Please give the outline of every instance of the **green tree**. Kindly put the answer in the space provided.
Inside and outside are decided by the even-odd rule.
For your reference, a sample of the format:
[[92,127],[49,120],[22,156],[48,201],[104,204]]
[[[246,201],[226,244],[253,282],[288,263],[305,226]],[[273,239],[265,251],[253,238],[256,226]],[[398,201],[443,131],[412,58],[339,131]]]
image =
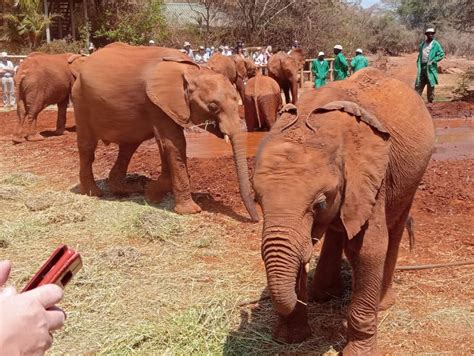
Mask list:
[[10,0],[6,2],[6,10],[2,17],[7,23],[6,29],[2,35],[2,39],[13,42],[21,42],[26,40],[30,49],[35,49],[38,45],[40,40],[43,35],[46,28],[51,22],[56,15],[51,15],[47,16],[42,13],[41,8],[42,3],[41,0],[24,0],[16,1]]

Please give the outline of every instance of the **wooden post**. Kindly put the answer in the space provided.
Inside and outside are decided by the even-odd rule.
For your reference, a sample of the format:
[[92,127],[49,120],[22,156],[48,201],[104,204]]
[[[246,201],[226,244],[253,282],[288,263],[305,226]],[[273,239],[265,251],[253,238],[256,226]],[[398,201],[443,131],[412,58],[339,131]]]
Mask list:
[[70,16],[71,33],[73,41],[77,40],[76,39],[76,32],[74,14],[74,2],[73,0],[69,0]]
[[88,49],[90,44],[90,40],[89,25],[88,13],[87,6],[87,0],[83,0],[84,14],[85,23],[86,27],[86,48]]
[[[46,39],[47,43],[50,43],[51,41],[51,37],[49,23],[46,27]],[[48,0],[44,0],[44,12],[45,16],[49,16],[48,9]]]

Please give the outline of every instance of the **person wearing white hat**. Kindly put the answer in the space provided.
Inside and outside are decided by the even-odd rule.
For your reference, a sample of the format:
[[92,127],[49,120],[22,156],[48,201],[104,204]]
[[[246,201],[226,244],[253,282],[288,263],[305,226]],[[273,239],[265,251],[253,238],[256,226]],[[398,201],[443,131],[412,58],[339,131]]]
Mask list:
[[222,55],[223,54],[225,56],[232,56],[232,52],[229,47],[230,46],[224,46],[223,51]]
[[205,63],[204,58],[205,52],[205,48],[203,46],[199,46],[199,51],[195,54],[194,58],[195,62],[201,64]]
[[312,71],[315,77],[315,88],[319,88],[325,85],[326,85],[327,73],[328,75],[329,69],[329,65],[328,61],[324,58],[326,53],[322,52],[318,52],[318,57],[316,60],[312,61],[311,68]]
[[340,44],[334,46],[334,51],[335,57],[333,65],[333,77],[335,81],[339,80],[343,80],[348,77],[348,72],[349,66],[345,57],[342,52],[343,48]]
[[185,41],[183,45],[183,48],[186,54],[193,60],[194,60],[194,54],[191,48],[191,44],[189,42]]
[[359,48],[356,51],[356,55],[352,58],[351,64],[352,72],[354,73],[361,69],[368,67],[369,62],[367,58],[363,55],[363,50]]
[[415,88],[421,97],[425,86],[427,86],[427,98],[429,103],[432,103],[434,99],[434,93],[435,85],[438,84],[438,69],[437,65],[445,56],[444,52],[439,42],[434,39],[435,32],[436,32],[434,28],[428,28],[425,32],[426,40],[421,43],[419,47],[419,53],[417,61],[417,75]]
[[150,46],[155,46],[155,41],[151,39],[151,41],[150,39],[148,43],[149,45]]
[[4,107],[12,106],[15,102],[14,87],[14,79],[13,77],[15,73],[15,68],[13,64],[7,57],[8,56],[7,52],[2,52],[0,55],[0,76],[2,84],[3,102]]

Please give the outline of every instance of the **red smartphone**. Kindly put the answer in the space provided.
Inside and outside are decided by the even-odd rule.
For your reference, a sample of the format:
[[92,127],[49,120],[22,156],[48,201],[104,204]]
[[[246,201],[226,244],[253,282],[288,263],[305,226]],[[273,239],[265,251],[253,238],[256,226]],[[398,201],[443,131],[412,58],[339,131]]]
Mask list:
[[63,288],[67,285],[72,278],[82,267],[82,260],[80,254],[65,245],[59,245],[56,249],[29,282],[21,292],[25,292],[46,284],[55,284]]

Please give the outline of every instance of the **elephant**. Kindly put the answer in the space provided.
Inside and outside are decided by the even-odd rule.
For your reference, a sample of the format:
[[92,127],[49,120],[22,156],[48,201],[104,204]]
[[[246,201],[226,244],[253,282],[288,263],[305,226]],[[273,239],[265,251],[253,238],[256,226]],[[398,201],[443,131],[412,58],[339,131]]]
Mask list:
[[119,155],[109,175],[109,186],[113,193],[127,193],[134,189],[125,183],[125,177],[131,157],[142,142],[155,137],[160,151],[162,169],[159,179],[148,184],[145,192],[148,199],[153,202],[159,202],[167,192],[172,191],[176,201],[174,209],[177,213],[184,214],[198,213],[202,210],[192,199],[186,159],[186,142],[183,129],[209,121],[207,129],[219,137],[231,141],[243,201],[253,221],[258,221],[250,183],[246,155],[246,134],[241,131],[238,110],[238,96],[231,84],[224,76],[206,68],[202,68],[178,50],[160,47],[137,47],[115,42],[93,54],[81,69],[81,73],[72,90],[73,103],[76,117],[77,141],[80,160],[79,173],[81,192],[93,196],[101,196],[102,192],[95,183],[92,168],[96,148],[99,140],[107,144],[112,142],[119,144]]
[[[284,93],[287,105],[290,102],[296,105],[298,100],[298,77],[299,71],[303,68],[305,61],[305,56],[303,51],[300,47],[292,50],[290,54],[281,51],[270,57],[267,64],[269,76],[277,81]],[[291,102],[290,99],[290,89],[291,91]]]
[[[377,312],[390,306],[396,301],[392,284],[399,246],[415,193],[430,159],[434,145],[434,129],[432,120],[423,102],[416,92],[400,81],[386,77],[385,73],[373,68],[367,68],[356,73],[349,79],[304,93],[297,107],[289,103],[282,109],[283,113],[259,148],[253,182],[256,198],[262,208],[264,219],[262,238],[262,252],[273,308],[278,315],[278,322],[273,331],[273,338],[286,343],[299,343],[311,335],[307,312],[308,288],[313,301],[325,301],[341,293],[341,263],[343,250],[352,267],[352,296],[348,311],[347,344],[343,351],[343,355],[362,355],[377,354]],[[312,284],[307,288],[307,274],[314,245],[324,234],[324,240]]]
[[257,129],[264,130],[268,130],[272,127],[276,120],[278,112],[282,105],[281,91],[277,82],[271,78],[258,73],[257,75],[249,80],[245,87],[244,105],[246,122],[248,131],[254,131]]
[[256,74],[257,68],[255,64],[250,60],[237,55],[229,56],[225,56],[220,53],[216,53],[208,60],[207,67],[227,77],[236,87],[243,102],[244,100],[244,81]]
[[[38,116],[41,111],[48,106],[57,103],[58,109],[56,128],[55,135],[62,135],[65,131],[67,107],[69,103],[70,93],[75,80],[77,77],[81,66],[88,57],[70,53],[58,54],[48,54],[37,52],[32,52],[20,65],[18,71],[15,76],[15,81],[17,100],[17,107],[18,123],[16,131],[13,136],[13,143],[20,143],[26,140],[31,141],[39,141],[45,139],[37,131],[36,125]],[[25,119],[27,123],[27,133],[24,132]]]

